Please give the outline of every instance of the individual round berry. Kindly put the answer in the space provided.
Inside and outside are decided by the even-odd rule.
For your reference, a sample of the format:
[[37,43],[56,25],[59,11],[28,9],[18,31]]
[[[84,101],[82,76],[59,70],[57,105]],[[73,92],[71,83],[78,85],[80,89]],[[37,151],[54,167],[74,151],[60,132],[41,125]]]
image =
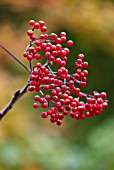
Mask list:
[[29,23],[31,26],[34,26],[35,22],[34,20],[30,20]]
[[86,82],[82,81],[80,81],[80,85],[81,87],[85,87],[86,86]]
[[94,98],[97,99],[100,95],[98,92],[94,92]]
[[32,55],[28,55],[27,58],[30,62],[33,58],[33,56]]
[[47,112],[42,112],[41,115],[42,118],[47,118],[48,116]]
[[78,59],[83,59],[84,57],[84,55],[83,54],[79,54],[78,57]]
[[65,116],[68,115],[68,111],[66,110],[64,110],[63,113]]
[[88,75],[88,71],[86,70],[83,71],[85,77],[86,76]]
[[40,54],[35,54],[34,57],[35,59],[39,60],[41,58]]
[[62,102],[56,102],[56,104],[55,104],[57,108],[60,108],[62,106],[61,103]]
[[60,114],[58,115],[59,119],[59,120],[63,120],[64,118],[64,114]]
[[66,32],[61,32],[60,35],[60,37],[65,36],[66,38]]
[[30,86],[26,89],[31,92],[34,90],[34,86]]
[[55,33],[51,33],[50,36],[52,40],[56,40],[57,39],[57,35]]
[[101,98],[106,98],[107,96],[108,95],[104,92],[101,92],[100,95]]
[[88,62],[83,62],[83,67],[86,68],[88,67]]
[[28,52],[24,52],[23,55],[24,57],[28,57]]
[[35,101],[40,101],[40,96],[39,95],[35,95],[34,98]]
[[52,99],[54,102],[58,101],[58,96],[54,95]]
[[56,47],[57,50],[61,50],[62,49],[62,45],[61,44],[57,44]]
[[44,89],[47,90],[49,89],[49,85],[44,85]]
[[66,37],[64,36],[61,37],[61,42],[65,42],[66,41]]
[[70,115],[72,118],[76,118],[76,114],[75,113],[71,111],[70,114]]
[[41,27],[41,32],[46,32],[47,31],[47,27],[46,26],[42,26],[44,27]]
[[98,98],[97,101],[98,104],[102,104],[103,103],[103,99],[102,98]]
[[57,37],[59,38],[56,38],[56,42],[57,44],[61,44],[61,38]]
[[28,48],[28,51],[34,53],[34,46],[33,48],[32,46]]
[[35,23],[34,26],[35,29],[39,29],[40,28],[40,24],[39,23]]
[[35,43],[38,47],[39,46],[42,44],[41,40],[36,40]]
[[79,64],[82,64],[82,59],[78,59],[75,61]]
[[44,26],[44,21],[41,21],[37,22],[41,25],[39,26],[42,27]]
[[[46,40],[48,38],[48,34],[44,34],[44,39]],[[47,29],[47,27],[45,28]],[[46,30],[46,31],[47,31],[48,30]]]
[[47,108],[48,107],[48,103],[47,102],[44,102],[43,104],[42,102],[42,106],[43,108]]
[[33,106],[34,108],[38,108],[39,106],[39,104],[38,103],[34,103]]
[[68,46],[73,46],[73,41],[71,40],[70,39],[67,43]]
[[28,36],[32,36],[34,33],[32,30],[28,30],[27,33]]
[[36,65],[34,65],[38,68],[41,68],[42,64],[40,63],[36,63]]
[[63,123],[62,122],[61,120],[57,120],[56,124],[59,126]]
[[46,94],[48,95],[45,95],[45,98],[48,102],[51,98],[50,95]]
[[102,107],[104,108],[108,106],[108,103],[107,102],[103,102]]
[[33,41],[37,40],[36,39],[36,37],[37,36],[34,35],[30,36],[30,39]]

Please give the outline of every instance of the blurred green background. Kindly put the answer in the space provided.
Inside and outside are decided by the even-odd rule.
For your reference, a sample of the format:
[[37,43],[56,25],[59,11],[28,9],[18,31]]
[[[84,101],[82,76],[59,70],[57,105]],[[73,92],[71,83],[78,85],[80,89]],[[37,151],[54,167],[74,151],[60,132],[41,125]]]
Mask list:
[[[29,41],[26,32],[29,28],[28,21],[33,18],[35,21],[44,20],[48,29],[48,33],[52,32],[59,33],[66,30],[68,39],[72,39],[74,41],[74,45],[71,49],[71,53],[69,56],[71,62],[75,61],[76,57],[79,53],[84,53],[89,64],[89,74],[87,83],[87,87],[83,90],[90,93],[94,90],[100,91],[107,91],[109,101],[110,100],[108,108],[104,109],[101,115],[87,119],[77,121],[72,119],[69,117],[64,120],[61,127],[52,124],[47,120],[42,119],[40,115],[41,111],[32,107],[34,93],[27,93],[23,98],[16,103],[14,107],[0,123],[0,170],[80,170],[114,170],[114,108],[113,104],[114,98],[114,0],[108,0],[45,0],[23,0],[0,0],[0,43],[21,59],[24,63],[28,64],[22,55]],[[0,106],[1,110],[8,102],[15,91],[23,87],[27,79],[28,73],[15,61],[0,48]]]

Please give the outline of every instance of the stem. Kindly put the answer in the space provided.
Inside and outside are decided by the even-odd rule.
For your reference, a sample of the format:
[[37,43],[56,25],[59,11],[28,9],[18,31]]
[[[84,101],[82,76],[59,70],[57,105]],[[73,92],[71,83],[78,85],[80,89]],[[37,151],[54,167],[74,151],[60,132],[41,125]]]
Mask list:
[[17,90],[14,94],[12,98],[9,102],[0,112],[0,121],[2,119],[9,110],[13,108],[14,103],[20,98],[27,92],[27,89],[29,85],[28,81],[27,83],[21,90]]
[[71,70],[75,65],[76,67],[76,63],[72,65],[68,70]]
[[11,56],[22,66],[30,73],[31,73],[31,70],[23,63],[15,56],[8,50],[0,44],[0,47],[5,51]]

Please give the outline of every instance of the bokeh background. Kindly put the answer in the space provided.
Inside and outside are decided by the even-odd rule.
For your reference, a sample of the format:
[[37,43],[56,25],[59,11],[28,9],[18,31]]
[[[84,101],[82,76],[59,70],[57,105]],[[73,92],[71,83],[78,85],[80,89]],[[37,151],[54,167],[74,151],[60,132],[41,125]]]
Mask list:
[[[33,109],[32,105],[34,93],[28,93],[16,103],[14,107],[0,123],[0,170],[80,170],[114,170],[114,103],[113,105],[114,97],[114,0],[41,0],[0,0],[0,43],[8,49],[26,64],[28,64],[22,55],[29,41],[26,32],[31,27],[27,24],[30,19],[34,19],[35,21],[44,20],[48,29],[48,33],[53,32],[58,34],[62,31],[66,31],[68,39],[72,39],[74,41],[74,45],[71,49],[71,53],[69,56],[71,62],[75,61],[76,57],[79,53],[84,53],[89,64],[89,74],[87,83],[86,92],[91,92],[94,90],[107,92],[109,101],[109,107],[105,109],[101,115],[87,119],[77,121],[73,120],[69,117],[64,120],[62,126],[60,127],[50,123],[49,120],[43,120],[40,115],[41,110]],[[27,80],[28,73],[15,61],[6,53],[0,48],[0,108],[2,109],[7,103],[16,90],[22,88]]]

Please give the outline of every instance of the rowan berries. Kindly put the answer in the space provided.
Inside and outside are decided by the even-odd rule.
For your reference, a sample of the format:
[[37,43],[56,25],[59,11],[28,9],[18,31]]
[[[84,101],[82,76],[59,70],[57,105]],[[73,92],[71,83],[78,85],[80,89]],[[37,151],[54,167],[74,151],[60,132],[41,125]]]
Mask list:
[[[84,61],[84,54],[79,54],[74,65],[66,69],[66,64],[68,64],[68,59],[67,55],[71,52],[69,48],[73,45],[73,40],[67,40],[66,33],[61,31],[60,38],[56,33],[46,34],[42,34],[47,31],[47,27],[45,25],[44,21],[35,22],[34,20],[30,20],[29,23],[33,28],[27,31],[27,35],[28,35],[30,39],[30,43],[27,48],[23,55],[31,64],[30,84],[27,90],[31,92],[35,90],[38,94],[33,97],[35,102],[33,105],[34,108],[42,107],[48,110],[41,113],[41,117],[44,118],[50,117],[50,122],[55,123],[60,126],[64,117],[69,114],[72,118],[77,120],[91,117],[100,114],[104,108],[108,106],[107,94],[104,92],[99,93],[95,91],[91,94],[87,94],[80,89],[85,88],[87,81],[88,70],[86,70],[88,66],[88,62]],[[33,67],[31,60],[35,59],[35,61],[39,60],[43,61],[43,56],[46,61],[43,65],[41,62],[36,62]],[[35,29],[43,32],[37,38],[34,34]],[[70,70],[75,66],[75,72],[70,74]],[[84,97],[86,100],[82,101]]]

